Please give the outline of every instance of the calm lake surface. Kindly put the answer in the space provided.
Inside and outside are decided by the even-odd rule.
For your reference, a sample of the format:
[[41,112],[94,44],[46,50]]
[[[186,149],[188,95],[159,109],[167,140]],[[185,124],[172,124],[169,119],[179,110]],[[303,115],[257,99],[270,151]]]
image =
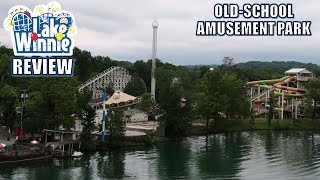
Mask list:
[[52,179],[65,180],[69,179],[73,180],[92,179],[320,179],[320,132],[296,131],[258,131],[254,132],[241,132],[211,135],[207,138],[203,136],[186,138],[184,141],[167,142],[161,143],[150,148],[142,150],[129,150],[119,149],[108,152],[99,152],[92,154],[87,154],[79,159],[54,159],[25,165],[0,167],[0,179],[33,179],[46,180]]

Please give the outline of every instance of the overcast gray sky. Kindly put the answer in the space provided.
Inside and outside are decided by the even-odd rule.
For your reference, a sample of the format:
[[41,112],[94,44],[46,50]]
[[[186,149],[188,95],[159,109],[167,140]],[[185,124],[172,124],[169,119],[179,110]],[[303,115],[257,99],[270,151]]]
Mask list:
[[[309,37],[201,37],[195,36],[196,24],[198,20],[215,20],[213,13],[213,7],[215,3],[252,3],[251,0],[146,0],[121,0],[117,1],[105,0],[56,0],[61,4],[62,8],[73,13],[76,19],[76,23],[78,27],[78,33],[76,37],[76,46],[89,51],[94,55],[102,55],[110,57],[117,60],[125,60],[133,62],[136,60],[146,60],[151,58],[152,30],[151,25],[155,18],[160,24],[158,31],[158,58],[166,62],[182,65],[189,64],[213,64],[220,63],[223,57],[228,56],[234,57],[237,63],[254,60],[269,61],[276,60],[310,62],[320,64],[319,48],[320,46],[320,0],[281,0],[281,3],[293,3],[295,20],[312,20],[312,32],[313,36]],[[0,13],[1,25],[7,14],[8,10],[15,5],[26,5],[32,10],[37,4],[47,4],[50,0],[1,0]],[[0,42],[11,47],[11,42],[9,32],[5,31],[2,25],[0,27]],[[263,1],[259,0],[254,2],[275,3],[280,3],[279,0],[268,0]]]

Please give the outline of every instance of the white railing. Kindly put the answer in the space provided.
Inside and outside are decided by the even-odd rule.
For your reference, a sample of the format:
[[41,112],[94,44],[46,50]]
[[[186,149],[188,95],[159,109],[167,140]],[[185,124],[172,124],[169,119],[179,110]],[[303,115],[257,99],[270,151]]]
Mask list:
[[261,97],[262,96],[263,96],[272,91],[276,88],[272,87],[271,89],[261,94],[254,98],[250,99],[250,102],[252,102]]
[[106,70],[100,73],[86,81],[80,85],[78,86],[79,90],[81,90],[86,87],[92,83],[93,83],[97,80],[103,77],[107,74],[108,74],[117,69],[122,68],[120,67],[111,67]]

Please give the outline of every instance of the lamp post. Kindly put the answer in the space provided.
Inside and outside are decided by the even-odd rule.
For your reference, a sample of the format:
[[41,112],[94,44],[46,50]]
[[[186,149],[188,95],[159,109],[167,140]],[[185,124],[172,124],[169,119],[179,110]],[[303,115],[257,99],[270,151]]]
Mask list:
[[23,135],[23,131],[22,133],[23,127],[23,115],[24,111],[23,110],[23,106],[25,103],[26,98],[28,98],[27,90],[21,90],[21,97],[20,95],[21,99],[21,109],[20,107],[21,112],[20,127],[19,135],[19,139],[21,139]]
[[103,94],[103,113],[102,117],[103,115],[102,120],[102,128],[101,137],[102,135],[101,140],[102,144],[104,144],[105,138],[105,124],[107,112],[106,109],[106,102],[107,94],[106,90],[107,92],[106,88],[102,88]]

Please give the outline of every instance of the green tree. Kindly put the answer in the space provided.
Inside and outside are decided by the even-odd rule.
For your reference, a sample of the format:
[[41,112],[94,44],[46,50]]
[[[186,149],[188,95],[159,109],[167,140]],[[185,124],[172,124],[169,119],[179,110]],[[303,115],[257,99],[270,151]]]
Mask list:
[[0,54],[3,55],[5,54],[9,56],[9,57],[12,56],[13,56],[13,49],[11,48],[6,47],[8,46],[0,45]]
[[199,69],[199,77],[202,78],[205,74],[206,73],[210,70],[210,67],[206,66],[201,66]]
[[223,112],[226,101],[223,96],[223,90],[220,85],[221,81],[221,76],[219,72],[220,71],[214,70],[212,71],[208,71],[204,76],[202,80],[202,84],[201,93],[198,99],[197,103],[197,107],[198,113],[206,118],[206,123],[208,128],[208,125],[210,117],[214,119],[214,123],[216,124],[216,122],[220,117],[220,116],[219,112]]
[[133,65],[133,66],[135,70],[136,75],[142,78],[145,83],[147,87],[148,91],[150,91],[151,83],[151,63],[148,63],[141,60],[136,61]]
[[10,69],[11,67],[11,60],[9,55],[7,54],[0,54],[0,87],[2,87],[6,84],[13,86],[14,84],[14,79],[11,75]]
[[318,78],[317,78],[305,84],[306,90],[307,88],[306,101],[306,106],[305,110],[310,117],[311,115],[312,119],[315,119],[320,113],[320,79]]
[[274,112],[275,102],[274,95],[273,91],[269,93],[271,94],[270,95],[269,102],[268,102],[270,107],[269,107],[267,119],[268,123],[268,125],[269,127],[274,116]]
[[229,67],[234,65],[234,59],[231,57],[224,57],[223,61],[222,59],[223,66],[229,66]]
[[90,52],[82,50],[76,47],[74,50],[73,55],[74,53],[74,58],[76,59],[75,64],[75,75],[78,76],[79,80],[82,82],[86,81],[89,77],[90,75],[90,71],[92,66],[92,62],[94,62]]
[[246,99],[244,85],[242,81],[238,79],[236,75],[223,72],[218,69],[207,72],[204,76],[202,80],[202,84],[200,94],[197,103],[197,108],[198,112],[201,116],[206,118],[206,122],[207,126],[210,118],[214,118],[214,128],[216,125],[216,121],[221,118],[221,112],[225,115],[226,119],[232,119],[238,116],[249,116],[249,104]]
[[212,109],[209,108],[211,107],[210,104],[211,102],[209,100],[207,94],[207,92],[201,92],[198,98],[196,105],[196,110],[199,115],[203,117],[201,118],[205,118],[206,122],[206,128],[208,131],[209,127],[209,122],[210,118],[212,115],[213,114]]
[[95,127],[94,123],[95,111],[89,104],[90,101],[92,97],[92,92],[87,89],[85,89],[82,93],[78,93],[76,101],[77,105],[77,116],[81,121],[82,126],[83,124],[83,128],[82,133],[80,138],[82,146],[82,150],[89,151],[93,150],[95,149],[95,145],[91,139],[92,135],[93,130],[94,132]]
[[0,91],[0,111],[2,115],[1,118],[1,124],[3,124],[10,127],[11,128],[13,128],[16,122],[17,118],[16,108],[18,99],[18,97],[16,89],[13,87],[8,85],[4,85],[4,86]]
[[61,125],[68,129],[74,127],[74,118],[72,115],[76,113],[76,95],[78,91],[77,86],[78,82],[75,77],[71,78],[63,77],[56,77],[54,78],[33,78],[29,90],[29,97],[27,101],[28,104],[32,104],[32,106],[26,108],[29,113],[25,115],[29,118],[33,118],[33,121],[36,121],[40,129],[45,128],[50,128],[54,129],[59,127]]
[[147,88],[145,82],[139,77],[135,76],[134,75],[128,83],[124,90],[124,92],[130,95],[135,96],[140,96],[147,91]]
[[109,109],[107,115],[107,119],[106,126],[108,132],[109,130],[110,139],[111,141],[121,138],[124,134],[126,129],[125,127],[124,114],[123,110],[117,109]]
[[255,118],[256,110],[255,112],[254,108],[251,108],[249,112],[249,116],[252,124],[255,124]]
[[38,92],[29,92],[28,95],[31,99],[27,99],[25,105],[26,112],[25,110],[24,113],[24,117],[23,126],[26,132],[31,132],[32,134],[37,133],[41,133],[43,128],[46,128],[44,119],[42,119],[42,115],[37,111],[39,107],[39,103],[43,100],[41,94]]
[[144,93],[141,98],[141,102],[136,106],[136,108],[146,112],[150,112],[154,110],[155,102],[153,98],[152,98],[150,93]]
[[[194,113],[193,112],[193,88],[191,80],[188,73],[185,69],[172,70],[164,68],[158,68],[157,74],[158,79],[159,96],[158,100],[160,108],[162,111],[162,115],[157,119],[166,129],[166,136],[184,136],[188,134],[191,130]],[[187,101],[186,106],[181,107],[181,98],[184,97]]]
[[224,101],[224,110],[226,117],[227,120],[231,118],[235,118],[238,115],[248,115],[249,109],[249,104],[247,100],[246,101],[245,90],[245,84],[239,79],[238,78],[236,74],[231,74],[225,73],[221,78],[221,80],[218,86],[220,86],[221,94],[220,94]]

